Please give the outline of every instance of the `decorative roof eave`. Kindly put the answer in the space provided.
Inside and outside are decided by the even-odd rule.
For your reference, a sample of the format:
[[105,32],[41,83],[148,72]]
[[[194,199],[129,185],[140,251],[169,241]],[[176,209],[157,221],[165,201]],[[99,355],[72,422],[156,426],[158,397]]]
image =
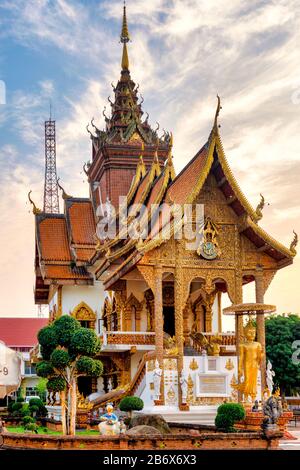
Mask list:
[[286,247],[271,236],[263,229],[255,223],[248,217],[246,221],[246,228],[248,227],[252,229],[258,236],[262,238],[262,240],[272,248],[287,258],[292,262],[292,260],[296,255],[297,253],[295,249],[290,249]]
[[257,222],[261,219],[261,214],[258,214],[257,212],[251,205],[242,191],[231,170],[227,161],[224,150],[220,135],[219,134],[218,127],[215,130],[215,143],[217,151],[218,157],[220,163],[225,176],[237,198],[247,214],[251,217],[251,219]]
[[[164,169],[164,172],[162,176],[163,180],[162,186],[153,204],[159,206],[162,201],[169,184],[170,180],[174,180],[175,176],[175,171],[172,160],[171,155],[169,155],[166,166]],[[142,250],[143,245],[143,241],[139,239],[138,240],[132,239],[124,246],[123,246],[112,254],[108,256],[106,256],[109,261],[112,261],[125,254],[129,251],[135,246],[137,246],[138,250]],[[140,224],[142,228],[141,233],[143,230],[143,228],[147,226],[151,219],[152,213],[151,211],[145,214],[147,215],[141,220]],[[154,162],[152,167],[156,166],[156,162]],[[156,173],[156,167],[152,170]]]
[[[157,158],[154,158],[151,168],[147,174],[145,174],[144,178],[148,177],[148,182],[143,192],[140,200],[138,203],[139,205],[143,205],[151,189],[154,179],[161,174],[161,169]],[[124,240],[124,236],[126,235],[127,227],[120,231],[114,239],[107,242],[102,245],[98,251],[99,253],[106,252],[116,245],[122,240]],[[131,220],[136,214],[129,214],[131,215],[127,218]],[[128,219],[127,222],[128,225]],[[138,213],[138,208],[137,211]],[[121,249],[122,250],[123,246]]]

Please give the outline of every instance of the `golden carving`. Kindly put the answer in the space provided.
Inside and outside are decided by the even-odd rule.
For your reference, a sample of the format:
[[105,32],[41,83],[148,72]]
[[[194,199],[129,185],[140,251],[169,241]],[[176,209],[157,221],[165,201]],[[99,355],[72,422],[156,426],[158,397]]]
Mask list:
[[94,329],[96,320],[96,315],[92,309],[84,302],[80,302],[74,309],[71,314],[72,318],[73,317],[80,322],[81,321],[85,321],[89,322],[89,328]]
[[221,252],[217,238],[218,234],[218,231],[216,226],[209,217],[207,217],[204,226],[200,231],[200,235],[203,231],[203,239],[197,250],[197,254],[208,260],[214,259],[221,255]]
[[155,368],[155,361],[154,359],[147,362],[147,371],[150,372],[154,370]]
[[232,401],[238,401],[238,396],[237,387],[238,383],[235,375],[234,373],[230,382],[231,388],[231,397]]
[[193,370],[197,370],[199,367],[197,361],[196,362],[195,358],[193,358],[189,365],[189,369]]
[[81,395],[77,389],[77,409],[82,410],[90,411],[93,407],[94,406],[93,403],[89,402],[88,398],[85,398],[82,394]]
[[128,344],[147,345],[151,345],[155,344],[155,336],[153,335],[147,335],[140,333],[133,334],[129,334],[125,332],[120,334],[116,334],[112,332],[108,332],[110,333],[107,333],[107,343],[110,344]]
[[257,220],[260,220],[263,216],[262,211],[265,205],[265,199],[263,195],[261,193],[260,195],[261,199],[256,209]]
[[174,371],[177,369],[176,365],[177,367],[176,359],[168,358],[164,360],[164,361],[165,370],[169,370]]
[[225,367],[228,371],[229,369],[229,371],[234,369],[234,365],[232,360],[231,358],[227,360]]
[[164,340],[165,351],[164,351],[166,355],[178,355],[178,347],[176,344],[176,337],[169,337]]
[[290,245],[290,250],[292,253],[294,257],[297,254],[296,247],[298,243],[298,237],[297,233],[293,230],[294,237]]
[[192,404],[194,400],[194,383],[192,379],[190,374],[189,373],[188,380],[188,387],[187,402],[188,404]]
[[173,386],[171,385],[167,393],[167,399],[166,401],[168,405],[174,405],[176,402],[176,395]]
[[71,315],[79,321],[83,321],[87,320],[88,321],[94,321],[96,320],[96,316],[93,310],[84,302],[80,302],[74,309],[71,314]]

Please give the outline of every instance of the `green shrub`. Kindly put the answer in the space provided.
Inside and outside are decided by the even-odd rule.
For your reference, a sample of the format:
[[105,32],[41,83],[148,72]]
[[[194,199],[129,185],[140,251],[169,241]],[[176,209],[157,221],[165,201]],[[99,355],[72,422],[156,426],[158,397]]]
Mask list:
[[29,404],[27,403],[25,403],[22,405],[21,414],[23,417],[26,416],[30,416],[31,412],[30,411]]
[[16,402],[21,403],[23,403],[25,400],[23,396],[18,396]]
[[38,425],[36,423],[33,422],[26,424],[24,427],[25,430],[30,431],[37,433],[38,433]]
[[228,432],[232,432],[235,430],[233,424],[234,426],[234,422],[231,416],[224,414],[217,414],[216,418],[215,419],[215,425],[219,431]]
[[241,404],[235,403],[224,403],[218,407],[217,414],[215,421],[215,425],[219,431],[230,432],[234,431],[234,423],[241,420],[245,418],[245,411]]
[[29,407],[32,408],[30,407],[34,406],[38,407],[38,409],[43,406],[43,403],[41,399],[40,398],[36,398],[34,397],[29,400]]
[[131,418],[133,410],[139,411],[143,409],[144,405],[144,403],[142,399],[138,397],[133,396],[130,396],[123,398],[120,403],[119,408],[122,411],[128,412]]
[[20,412],[23,406],[23,403],[19,402],[16,402],[12,404],[12,411],[13,413]]
[[217,412],[219,414],[225,414],[229,416],[231,416],[234,421],[239,421],[245,418],[245,411],[242,405],[238,403],[224,403],[218,407]]
[[35,423],[35,419],[33,417],[29,416],[24,416],[23,421],[24,428],[27,424],[31,423]]

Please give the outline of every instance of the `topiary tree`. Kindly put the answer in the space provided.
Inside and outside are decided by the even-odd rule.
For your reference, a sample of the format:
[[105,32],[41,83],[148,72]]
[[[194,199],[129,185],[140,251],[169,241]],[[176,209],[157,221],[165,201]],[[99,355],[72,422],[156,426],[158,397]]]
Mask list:
[[100,342],[96,335],[95,331],[81,327],[80,323],[72,317],[64,314],[50,325],[43,328],[38,334],[38,338],[41,349],[41,353],[43,360],[37,364],[36,370],[38,376],[48,379],[47,386],[47,390],[55,392],[60,392],[61,396],[62,412],[62,422],[63,434],[71,435],[75,435],[77,399],[77,378],[80,376],[93,376],[97,377],[102,374],[103,368],[101,361],[94,359],[95,355],[100,351]]
[[29,411],[32,416],[43,417],[47,416],[47,410],[42,401],[40,398],[38,398],[34,397],[30,399],[29,404]]
[[134,411],[139,411],[143,409],[144,405],[144,403],[142,399],[138,397],[132,396],[128,396],[124,398],[123,398],[120,403],[119,408],[121,411],[128,412],[128,415],[131,420],[133,412]]
[[235,432],[234,425],[235,422],[243,420],[245,417],[245,411],[242,405],[237,403],[224,403],[218,407],[217,414],[215,421],[215,425],[218,430],[226,432]]

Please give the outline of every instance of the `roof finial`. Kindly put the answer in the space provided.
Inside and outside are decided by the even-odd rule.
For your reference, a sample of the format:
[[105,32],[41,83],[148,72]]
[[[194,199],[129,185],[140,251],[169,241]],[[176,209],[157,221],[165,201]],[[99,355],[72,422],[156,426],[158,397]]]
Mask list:
[[265,205],[265,199],[263,195],[261,193],[260,195],[261,199],[255,211],[259,221],[263,216],[263,215],[262,211]]
[[130,40],[130,39],[127,22],[126,11],[126,4],[125,0],[124,0],[123,15],[122,28],[120,38],[120,42],[123,43],[123,47],[122,60],[121,64],[122,70],[129,70],[129,61],[127,48],[127,44]]
[[169,146],[169,150],[167,159],[167,163],[169,164],[173,164],[172,161],[172,156],[173,140],[173,134],[171,131],[170,135]]
[[296,249],[296,247],[298,243],[298,237],[297,233],[293,230],[294,237],[290,245],[290,250],[293,254],[295,256],[297,254]]
[[67,194],[64,189],[60,184],[59,182],[60,178],[57,179],[57,184],[60,189],[61,189],[62,193],[62,198],[65,200],[69,198],[72,198],[72,196]]
[[31,203],[33,207],[33,211],[32,211],[34,215],[37,215],[43,212],[38,208],[37,207],[31,198],[31,195],[32,191],[30,190],[28,194],[28,198],[30,203]]
[[218,94],[217,95],[217,107],[215,115],[214,124],[214,128],[217,128],[217,122],[220,111],[222,108],[220,98]]

